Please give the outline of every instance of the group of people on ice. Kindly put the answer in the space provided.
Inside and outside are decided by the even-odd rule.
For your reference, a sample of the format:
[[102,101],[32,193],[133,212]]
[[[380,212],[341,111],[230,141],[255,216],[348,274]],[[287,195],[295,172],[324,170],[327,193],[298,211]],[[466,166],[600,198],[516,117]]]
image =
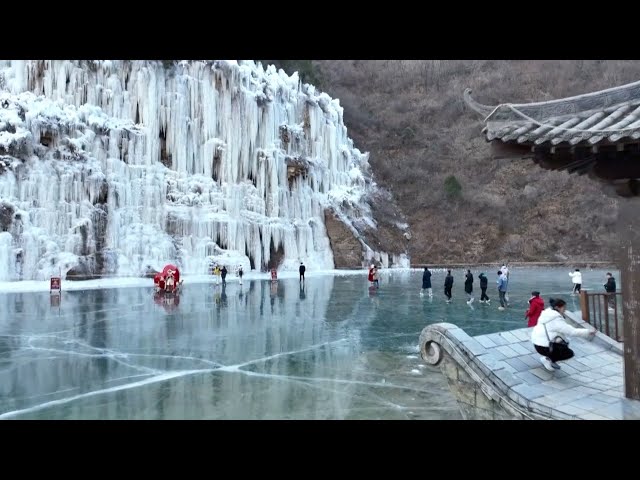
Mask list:
[[[509,268],[504,263],[497,273],[496,283],[500,305],[498,310],[505,310],[509,305],[509,281],[510,275]],[[432,273],[428,267],[424,267],[422,279],[422,288],[419,295],[424,296],[425,292],[429,297],[433,297],[432,283],[431,280]],[[467,304],[471,305],[475,301],[473,293],[474,277],[471,271],[467,270],[464,283],[464,290],[467,296]],[[447,270],[447,274],[444,281],[444,292],[447,304],[452,302],[454,279],[451,270]],[[484,272],[478,275],[481,292],[480,303],[490,305],[490,299],[487,293],[488,283],[488,279]],[[568,274],[572,277],[573,288],[572,295],[576,295],[580,294],[582,285],[582,275],[579,269],[575,269],[575,271]],[[604,288],[607,293],[616,294],[616,283],[611,273],[607,273]],[[369,281],[373,283],[377,272],[373,266],[369,271]],[[611,307],[615,301],[615,296],[611,295],[609,301]],[[532,292],[532,298],[535,298],[540,293]]]
[[[215,276],[216,281],[216,285],[220,284],[220,280],[222,281],[222,285],[226,286],[226,278],[228,274],[228,271],[225,265],[220,266],[216,263],[212,262],[209,265],[210,274]],[[300,282],[304,283],[305,279],[306,267],[303,262],[300,262],[299,271]],[[239,279],[239,283],[241,286],[244,273],[242,265],[239,265],[236,270],[236,274]],[[277,268],[271,268],[270,273],[272,281],[277,281]]]
[[[216,263],[211,262],[209,265],[209,273],[215,277],[216,285],[219,285],[221,280],[223,286],[226,286],[226,278],[228,274],[228,271],[225,265],[220,266]],[[243,268],[240,264],[236,270],[236,274],[239,279],[239,284],[242,285],[243,272]]]
[[[579,269],[575,269],[575,271],[568,274],[572,277],[573,288],[572,295],[579,295],[581,291],[582,281],[582,275]],[[609,271],[606,275],[606,281],[604,285],[605,292],[611,294],[615,294],[617,290],[616,282],[612,274]],[[615,303],[615,295],[610,295],[608,300],[609,304],[609,308],[613,308]]]
[[[508,305],[508,292],[509,270],[505,263],[497,273],[498,277],[496,281],[500,303],[499,310],[504,310]],[[431,279],[432,274],[428,267],[424,267],[422,282],[421,296],[428,294],[429,297],[433,297],[433,293]],[[465,275],[464,289],[467,296],[467,304],[471,305],[474,301],[473,289],[474,277],[471,271],[468,269]],[[452,302],[454,278],[450,269],[447,272],[444,283],[444,292],[447,304]],[[488,279],[484,272],[478,275],[481,292],[480,303],[490,305],[490,299],[487,293],[488,283]]]

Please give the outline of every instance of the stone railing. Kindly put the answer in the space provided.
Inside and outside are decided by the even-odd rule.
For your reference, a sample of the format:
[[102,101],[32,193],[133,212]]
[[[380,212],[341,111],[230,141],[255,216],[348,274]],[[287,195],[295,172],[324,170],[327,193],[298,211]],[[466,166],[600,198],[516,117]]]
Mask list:
[[447,323],[438,323],[424,328],[420,335],[419,344],[422,358],[431,366],[439,366],[441,371],[448,381],[450,389],[455,396],[464,419],[477,420],[496,419],[500,420],[517,419],[578,419],[573,416],[526,398],[512,389],[517,382],[511,373],[503,369],[492,369],[494,363],[480,343],[457,326]]

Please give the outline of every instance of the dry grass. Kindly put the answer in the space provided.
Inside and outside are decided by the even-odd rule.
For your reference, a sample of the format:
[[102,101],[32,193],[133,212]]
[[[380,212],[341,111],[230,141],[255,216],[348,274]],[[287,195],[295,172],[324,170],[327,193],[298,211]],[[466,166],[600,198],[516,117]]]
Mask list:
[[[413,234],[409,247],[413,262],[518,261],[553,261],[567,257],[571,260],[610,260],[615,237],[611,231],[616,212],[615,202],[604,195],[598,186],[586,178],[541,170],[532,163],[491,160],[488,146],[480,132],[482,127],[479,117],[464,105],[462,94],[466,87],[472,88],[476,99],[485,104],[538,101],[574,95],[638,80],[640,76],[640,61],[447,61],[355,60],[351,61],[314,61],[313,65],[322,81],[321,87],[339,100],[345,109],[345,121],[358,147],[371,153],[370,159],[377,181],[393,192],[396,202],[408,219]],[[453,200],[445,194],[445,179],[453,174],[462,186],[462,196]]]

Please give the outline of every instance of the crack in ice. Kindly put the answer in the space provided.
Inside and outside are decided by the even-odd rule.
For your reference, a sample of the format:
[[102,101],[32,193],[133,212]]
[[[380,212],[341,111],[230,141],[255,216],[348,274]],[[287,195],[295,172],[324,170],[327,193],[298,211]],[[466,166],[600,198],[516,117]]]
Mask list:
[[135,388],[172,379],[200,373],[212,372],[215,369],[203,369],[199,370],[189,370],[164,373],[141,381],[126,384],[104,389],[97,390],[57,400],[54,400],[30,407],[11,411],[0,414],[0,419],[7,419],[41,410],[46,408],[66,404],[78,400],[91,397]]
[[282,352],[259,358],[259,359],[252,360],[233,365],[226,366],[222,366],[221,369],[223,371],[232,372],[239,371],[241,367],[248,366],[257,363],[263,362],[284,356],[292,355],[309,351],[315,350],[315,349],[334,344],[341,343],[349,340],[347,339],[340,339],[338,340],[330,341],[312,345],[312,346],[297,350],[291,351]]

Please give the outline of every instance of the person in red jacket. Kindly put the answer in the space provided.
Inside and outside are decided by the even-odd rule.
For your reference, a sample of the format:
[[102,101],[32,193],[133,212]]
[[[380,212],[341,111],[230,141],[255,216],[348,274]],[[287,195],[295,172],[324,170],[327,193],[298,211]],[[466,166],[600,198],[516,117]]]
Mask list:
[[525,319],[528,318],[528,327],[532,327],[536,326],[539,317],[541,313],[544,309],[544,300],[539,296],[541,292],[533,291],[531,299],[529,299],[529,308],[525,314]]

